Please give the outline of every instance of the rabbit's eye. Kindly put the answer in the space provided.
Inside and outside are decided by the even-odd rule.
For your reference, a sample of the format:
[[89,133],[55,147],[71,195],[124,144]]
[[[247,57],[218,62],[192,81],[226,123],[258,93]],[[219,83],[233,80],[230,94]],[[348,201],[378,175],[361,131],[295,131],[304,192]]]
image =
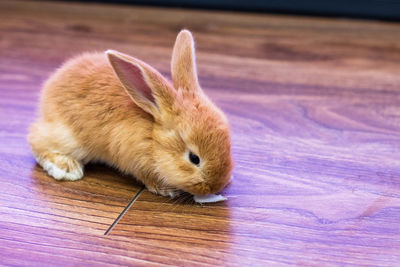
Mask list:
[[200,158],[195,154],[190,151],[189,154],[189,159],[193,164],[198,166],[200,162]]

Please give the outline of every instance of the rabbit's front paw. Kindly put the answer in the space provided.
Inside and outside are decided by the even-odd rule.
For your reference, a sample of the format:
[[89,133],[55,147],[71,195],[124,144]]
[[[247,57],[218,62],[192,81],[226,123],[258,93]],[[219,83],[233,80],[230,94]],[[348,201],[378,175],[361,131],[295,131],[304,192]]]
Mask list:
[[54,153],[49,153],[44,156],[39,156],[35,155],[37,161],[50,176],[57,180],[66,180],[73,181],[81,179],[83,176],[83,165],[76,160],[68,156]]
[[174,198],[182,194],[182,191],[174,188],[169,188],[161,186],[150,185],[150,186],[146,184],[146,188],[151,192],[155,194],[165,196],[167,197]]

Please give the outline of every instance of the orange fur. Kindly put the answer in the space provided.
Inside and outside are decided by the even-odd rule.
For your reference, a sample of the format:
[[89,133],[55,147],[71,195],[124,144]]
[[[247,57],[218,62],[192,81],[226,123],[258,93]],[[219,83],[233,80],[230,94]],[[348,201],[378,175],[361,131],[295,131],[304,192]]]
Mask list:
[[[173,196],[177,191],[182,190],[194,194],[207,194],[219,192],[228,182],[233,166],[228,121],[224,115],[205,95],[198,84],[194,53],[194,43],[190,31],[184,30],[178,35],[174,48],[171,64],[172,70],[173,86],[157,71],[142,61],[115,51],[107,51],[107,57],[99,53],[86,53],[70,60],[54,73],[45,84],[41,94],[40,109],[40,117],[31,127],[28,139],[38,162],[56,179],[76,180],[83,176],[83,164],[92,161],[101,161],[116,167],[126,173],[131,174],[144,183],[149,190],[155,193]],[[196,166],[189,161],[188,156],[189,149],[201,158],[200,166]]]

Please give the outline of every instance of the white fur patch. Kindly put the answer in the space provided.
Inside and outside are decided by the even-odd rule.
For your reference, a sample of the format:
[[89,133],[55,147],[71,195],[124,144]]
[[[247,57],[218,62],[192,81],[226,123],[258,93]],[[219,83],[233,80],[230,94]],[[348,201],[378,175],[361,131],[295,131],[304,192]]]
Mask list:
[[57,180],[62,180],[66,173],[66,171],[62,170],[52,163],[46,160],[44,160],[43,162],[42,160],[42,165],[43,169],[47,171],[47,173],[53,177]]
[[194,197],[194,201],[198,203],[211,203],[223,201],[227,200],[227,198],[222,196],[223,195],[208,194],[210,195],[205,195],[201,196],[195,195]]

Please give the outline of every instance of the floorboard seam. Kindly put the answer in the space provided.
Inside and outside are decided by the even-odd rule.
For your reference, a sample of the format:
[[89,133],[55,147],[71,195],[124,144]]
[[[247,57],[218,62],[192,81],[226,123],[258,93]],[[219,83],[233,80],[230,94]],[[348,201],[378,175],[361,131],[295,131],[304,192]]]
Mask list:
[[141,194],[145,188],[145,186],[142,186],[141,189],[140,189],[129,203],[119,215],[110,226],[106,231],[104,234],[105,235],[109,235],[109,234],[122,218],[124,215],[130,208],[138,198]]

